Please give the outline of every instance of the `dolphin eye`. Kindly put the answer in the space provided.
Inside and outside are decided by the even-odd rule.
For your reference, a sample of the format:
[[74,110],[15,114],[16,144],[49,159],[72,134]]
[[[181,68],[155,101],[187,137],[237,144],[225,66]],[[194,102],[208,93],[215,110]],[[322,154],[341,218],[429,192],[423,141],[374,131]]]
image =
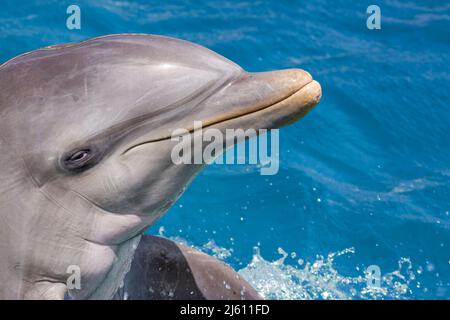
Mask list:
[[91,160],[94,158],[94,154],[93,150],[89,148],[84,149],[76,150],[67,154],[67,155],[63,157],[63,162],[62,160],[63,165],[67,170],[72,171],[81,171],[89,168],[93,165]]
[[69,157],[68,161],[73,162],[78,162],[82,161],[88,157],[89,155],[89,150],[80,150],[82,151],[78,151]]

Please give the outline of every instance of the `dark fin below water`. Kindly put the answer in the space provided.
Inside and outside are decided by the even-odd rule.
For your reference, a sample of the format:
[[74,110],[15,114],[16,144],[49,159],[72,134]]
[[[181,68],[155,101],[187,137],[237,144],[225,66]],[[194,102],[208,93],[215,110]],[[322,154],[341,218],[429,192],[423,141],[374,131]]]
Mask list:
[[131,268],[124,280],[124,284],[115,295],[114,299],[145,300],[217,300],[258,300],[263,299],[238,273],[222,262],[193,248],[187,247],[164,238],[154,236],[144,235],[141,240],[134,257]]

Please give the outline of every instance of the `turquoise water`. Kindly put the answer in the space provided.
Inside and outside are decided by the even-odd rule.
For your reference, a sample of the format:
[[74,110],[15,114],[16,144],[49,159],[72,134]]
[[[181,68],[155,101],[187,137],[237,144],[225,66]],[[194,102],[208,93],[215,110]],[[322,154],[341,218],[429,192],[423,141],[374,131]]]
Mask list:
[[[289,299],[328,298],[427,298],[450,299],[450,182],[450,72],[450,5],[445,1],[376,1],[382,12],[382,30],[366,29],[366,8],[372,1],[134,1],[76,1],[82,12],[82,30],[67,30],[65,23],[67,6],[75,2],[55,1],[2,1],[0,9],[0,61],[42,46],[81,40],[103,34],[136,32],[168,35],[199,43],[225,56],[251,72],[297,67],[310,71],[323,87],[322,103],[304,119],[280,132],[280,172],[273,176],[261,176],[257,167],[250,165],[213,165],[204,170],[173,208],[149,231],[187,242],[226,261],[236,268],[268,298]],[[364,271],[370,264],[379,266],[382,276],[381,288],[367,288]]]

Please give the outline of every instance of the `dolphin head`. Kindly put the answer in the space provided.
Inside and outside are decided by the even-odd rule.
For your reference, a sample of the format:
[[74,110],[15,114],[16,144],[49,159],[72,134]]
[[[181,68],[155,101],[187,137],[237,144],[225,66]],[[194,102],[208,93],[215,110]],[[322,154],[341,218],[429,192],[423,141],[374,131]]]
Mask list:
[[[76,298],[110,297],[114,292],[140,234],[169,208],[203,165],[176,165],[170,157],[176,142],[171,138],[172,132],[181,128],[192,135],[194,121],[200,121],[206,127],[223,131],[230,128],[273,129],[291,123],[302,117],[320,100],[321,87],[306,71],[298,69],[259,73],[248,73],[232,62],[206,48],[181,40],[153,35],[113,35],[93,39],[77,44],[60,45],[37,50],[17,57],[0,66],[0,132],[2,151],[0,163],[11,168],[2,173],[0,189],[0,216],[3,220],[0,239],[20,243],[18,248],[0,247],[2,255],[8,253],[9,260],[0,263],[0,273],[12,283],[10,297],[62,297],[67,290]],[[81,288],[67,288],[67,266],[78,266],[81,271]]]

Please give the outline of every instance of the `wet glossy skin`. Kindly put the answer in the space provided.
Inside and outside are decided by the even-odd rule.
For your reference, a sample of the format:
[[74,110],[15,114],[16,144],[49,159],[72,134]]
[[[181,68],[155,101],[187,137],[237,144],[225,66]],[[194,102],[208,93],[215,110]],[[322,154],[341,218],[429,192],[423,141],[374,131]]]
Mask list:
[[176,243],[167,239],[144,234],[135,253],[131,267],[124,280],[123,284],[115,295],[114,299],[141,300],[257,300],[263,299],[242,277],[228,266],[214,258],[189,247]]
[[12,59],[0,67],[0,165],[3,169],[0,176],[0,298],[62,298],[66,292],[67,266],[79,265],[82,275],[82,289],[68,291],[75,298],[112,298],[128,268],[141,233],[169,208],[202,166],[198,165],[174,165],[170,158],[170,152],[175,143],[168,138],[173,130],[179,128],[191,129],[194,121],[203,121],[204,127],[211,126],[224,130],[228,128],[276,128],[294,121],[306,114],[320,100],[320,86],[303,70],[293,70],[248,74],[235,64],[205,48],[180,40],[152,35],[116,35],[92,39],[79,44],[60,46],[34,51]]

